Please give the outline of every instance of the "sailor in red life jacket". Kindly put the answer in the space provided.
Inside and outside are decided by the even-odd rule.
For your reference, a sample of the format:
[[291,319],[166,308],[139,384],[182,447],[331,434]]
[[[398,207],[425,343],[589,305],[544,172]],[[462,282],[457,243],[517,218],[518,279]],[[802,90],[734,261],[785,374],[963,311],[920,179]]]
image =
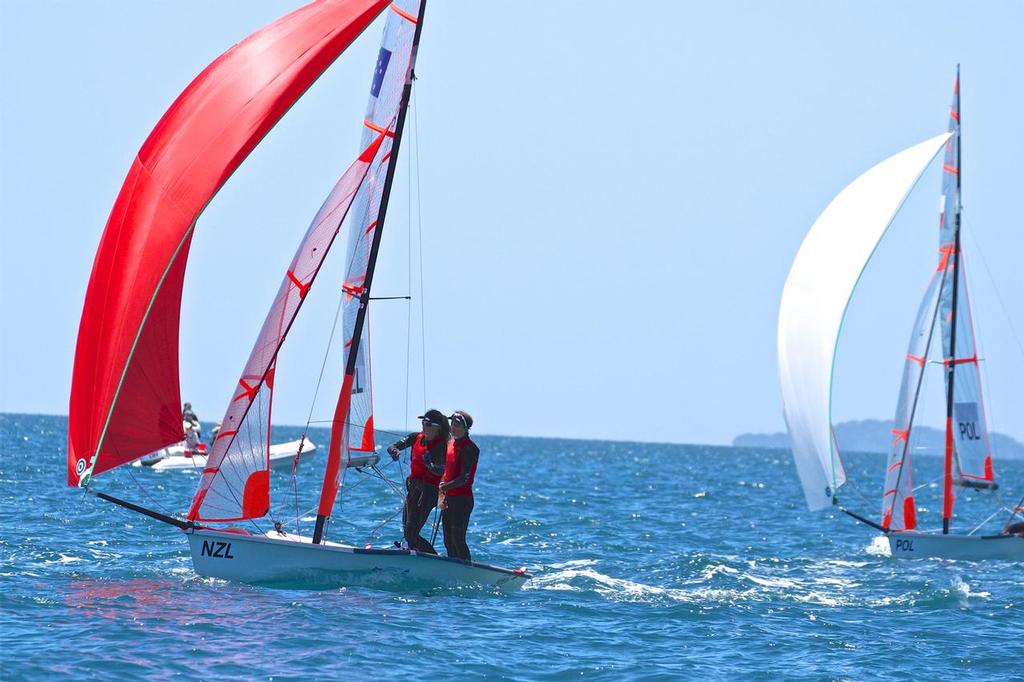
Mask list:
[[469,437],[468,432],[473,423],[472,417],[464,411],[457,411],[450,416],[452,440],[448,444],[443,482],[438,486],[441,493],[442,525],[447,556],[471,562],[471,555],[466,542],[466,535],[470,517],[474,504],[472,489],[480,451],[478,447]]
[[407,479],[407,495],[403,512],[403,532],[408,547],[421,553],[438,554],[433,546],[419,534],[438,501],[438,487],[444,470],[447,444],[449,439],[449,426],[447,418],[439,410],[430,409],[421,417],[422,433],[412,433],[389,446],[388,452],[394,460],[398,459],[401,450],[411,447],[410,473]]

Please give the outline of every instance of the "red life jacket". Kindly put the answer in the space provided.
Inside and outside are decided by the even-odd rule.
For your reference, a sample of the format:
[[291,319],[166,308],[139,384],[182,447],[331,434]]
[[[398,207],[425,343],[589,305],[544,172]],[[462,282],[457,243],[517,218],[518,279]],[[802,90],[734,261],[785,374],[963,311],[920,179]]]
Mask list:
[[[462,470],[462,453],[467,450],[475,451],[479,456],[479,448],[468,436],[462,439],[450,441],[448,445],[444,475],[444,482],[452,481],[460,477]],[[472,487],[479,458],[472,465],[469,472],[467,481],[463,485],[446,490],[444,494],[448,496],[473,496]]]
[[419,434],[416,438],[411,447],[410,466],[410,478],[418,479],[436,488],[441,481],[441,477],[432,473],[426,465],[425,458],[426,454],[430,449],[438,444],[438,439],[428,442],[425,441],[423,434]]

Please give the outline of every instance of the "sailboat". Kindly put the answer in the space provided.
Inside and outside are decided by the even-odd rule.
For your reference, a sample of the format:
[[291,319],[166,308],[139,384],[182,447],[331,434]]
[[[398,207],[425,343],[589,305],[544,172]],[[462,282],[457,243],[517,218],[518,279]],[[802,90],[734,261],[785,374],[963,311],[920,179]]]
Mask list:
[[[168,446],[157,452],[133,461],[131,466],[144,467],[157,471],[201,471],[206,468],[209,452],[205,444],[201,443],[199,448],[190,448],[186,442]],[[293,469],[302,458],[306,458],[317,450],[316,444],[305,435],[298,439],[272,444],[268,447],[269,465],[272,469]],[[300,459],[296,460],[296,455],[301,455]]]
[[[860,176],[833,199],[808,232],[793,263],[783,291],[778,323],[778,353],[781,389],[792,451],[808,507],[814,512],[832,506],[884,533],[893,557],[920,558],[1024,560],[1024,536],[1008,532],[980,534],[976,528],[954,533],[952,528],[957,492],[968,489],[994,495],[998,487],[985,413],[962,247],[960,78],[958,66],[948,131],[896,154]],[[938,265],[920,305],[905,360],[878,522],[845,507],[839,502],[838,491],[848,480],[830,419],[834,356],[849,301],[868,261],[907,197],[931,162],[944,150]],[[919,413],[924,378],[933,349],[942,354],[946,408],[941,529],[923,530],[918,526],[913,480],[911,439]],[[1020,503],[1008,510],[1011,520],[1023,511]]]
[[[344,472],[350,467],[376,466],[368,340],[370,292],[411,91],[416,54],[423,23],[423,3],[419,0],[320,0],[295,10],[246,38],[211,63],[178,97],[143,144],[113,208],[98,250],[81,320],[72,384],[69,422],[68,483],[105,500],[179,528],[188,539],[195,570],[200,575],[245,582],[320,584],[483,585],[507,590],[520,588],[530,576],[525,572],[424,554],[409,549],[358,547],[326,539]],[[96,476],[180,440],[178,354],[180,300],[190,240],[202,209],[254,147],[290,107],[381,12],[388,14],[372,82],[359,155],[337,181],[297,248],[233,393],[185,518],[168,515],[97,490]],[[230,525],[262,518],[270,511],[269,442],[278,353],[344,222],[348,227],[343,309],[344,374],[335,408],[313,536],[287,532],[280,523],[265,533]]]

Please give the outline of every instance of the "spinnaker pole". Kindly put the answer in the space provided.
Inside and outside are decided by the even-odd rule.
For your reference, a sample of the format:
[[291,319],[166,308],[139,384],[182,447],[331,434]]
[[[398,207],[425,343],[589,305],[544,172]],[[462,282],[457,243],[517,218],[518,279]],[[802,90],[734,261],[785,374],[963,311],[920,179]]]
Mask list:
[[369,304],[371,287],[404,128],[411,93],[416,58],[422,29],[426,0],[421,0],[412,43],[409,64],[400,102],[388,167],[382,192],[376,227],[374,231],[365,278],[353,329],[352,345],[349,350],[342,387],[334,415],[330,444],[312,543],[318,544],[322,543],[326,522],[331,514],[337,492],[337,479],[340,470],[341,442],[348,417],[352,389],[361,339]]
[[944,473],[943,522],[943,534],[948,534],[952,515],[954,499],[953,488],[953,465],[954,449],[953,428],[954,406],[954,389],[956,358],[956,342],[959,277],[961,242],[961,121],[960,98],[960,76],[958,63],[956,82],[956,131],[955,138],[957,155],[956,166],[956,207],[954,219],[953,274],[951,305],[949,356],[946,360],[947,365],[946,428]]

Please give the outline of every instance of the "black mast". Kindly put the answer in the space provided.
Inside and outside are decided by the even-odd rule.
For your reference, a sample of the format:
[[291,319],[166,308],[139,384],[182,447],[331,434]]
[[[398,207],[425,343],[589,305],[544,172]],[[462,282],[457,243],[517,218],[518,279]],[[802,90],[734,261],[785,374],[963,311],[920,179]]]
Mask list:
[[[960,76],[958,63],[956,83],[956,150],[957,154],[956,165],[956,200],[953,254],[954,259],[951,304],[950,340],[947,376],[947,393],[946,400],[948,437],[952,438],[952,423],[954,414],[954,388],[956,357],[956,341],[961,230],[961,119],[960,96]],[[945,493],[948,498],[945,505],[949,512],[943,514],[943,534],[948,534],[952,507],[952,481],[952,461],[947,461],[945,474],[947,478],[945,485]]]
[[[354,374],[363,330],[370,300],[370,291],[392,186],[413,82],[415,64],[422,27],[426,0],[421,0],[412,43],[409,66],[399,106],[398,114],[387,172],[381,198],[376,227],[374,231],[364,284],[354,325],[352,342],[345,370],[345,377]],[[328,516],[318,513],[312,542],[318,544],[322,541],[326,522]]]

